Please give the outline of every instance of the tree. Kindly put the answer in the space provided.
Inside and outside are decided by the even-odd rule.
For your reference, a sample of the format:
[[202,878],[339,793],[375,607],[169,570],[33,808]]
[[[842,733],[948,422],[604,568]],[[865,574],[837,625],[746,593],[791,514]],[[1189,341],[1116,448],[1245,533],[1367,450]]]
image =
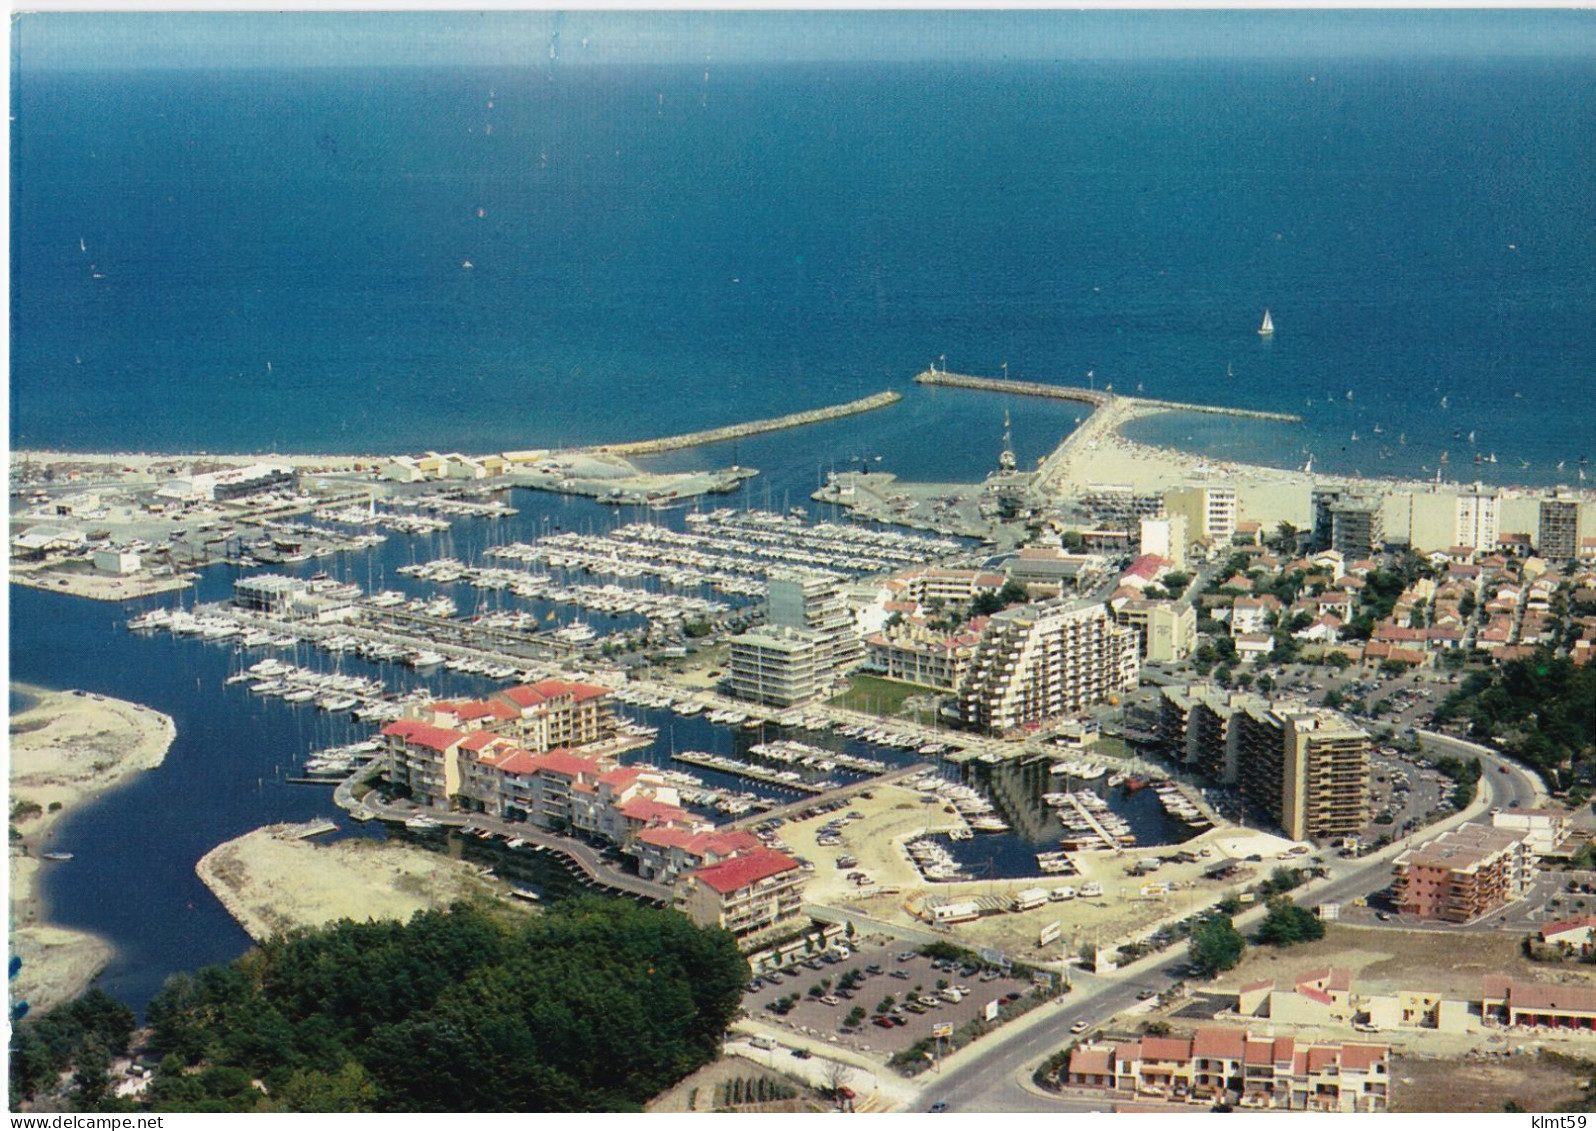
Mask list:
[[1229,917],[1221,914],[1213,914],[1201,921],[1193,930],[1188,943],[1188,958],[1206,975],[1211,977],[1238,964],[1245,949],[1245,941]]
[[1351,666],[1353,662],[1350,657],[1343,652],[1337,651],[1330,651],[1324,656],[1326,665],[1338,671],[1343,670]]
[[896,1004],[896,999],[894,995],[888,994],[882,998],[875,1008],[876,1013],[882,1015],[888,1014]]
[[856,1027],[863,1023],[867,1016],[867,1013],[864,1007],[856,1005],[850,1010],[845,1019],[845,1024],[849,1027]]
[[1268,901],[1266,917],[1259,930],[1259,941],[1268,945],[1289,946],[1301,942],[1312,941],[1323,937],[1325,930],[1323,922],[1308,910],[1298,906],[1286,896],[1278,896]]

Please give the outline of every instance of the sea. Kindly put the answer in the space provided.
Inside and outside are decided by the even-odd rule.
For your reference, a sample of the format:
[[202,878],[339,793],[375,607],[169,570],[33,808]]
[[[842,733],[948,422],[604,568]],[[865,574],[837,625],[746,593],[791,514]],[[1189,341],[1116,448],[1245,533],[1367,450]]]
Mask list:
[[[995,467],[1006,429],[1024,467],[1074,428],[1080,405],[912,385],[926,367],[1301,414],[1300,425],[1175,414],[1134,423],[1131,436],[1233,459],[1366,475],[1430,476],[1444,450],[1459,473],[1491,483],[1570,483],[1596,444],[1590,407],[1596,354],[1596,60],[1500,60],[757,65],[84,72],[13,71],[11,445],[65,450],[353,453],[495,451],[645,438],[791,412],[894,388],[902,403],[847,420],[654,458],[651,467],[757,466],[732,506],[801,505],[829,471],[863,467],[926,481],[974,480]],[[175,716],[179,737],[165,765],[61,824],[57,839],[76,859],[48,871],[44,891],[53,916],[118,944],[103,984],[142,1008],[171,972],[236,957],[248,940],[192,874],[200,854],[258,824],[331,813],[328,793],[282,780],[307,750],[356,737],[347,726],[224,685],[238,658],[222,647],[124,632],[131,608],[12,588],[11,671],[18,682],[128,697]],[[515,491],[522,530],[601,528],[621,518],[594,504]],[[440,546],[398,538],[337,570],[361,583]],[[469,519],[454,531],[456,554],[507,536]],[[216,568],[199,585],[200,600],[225,596],[233,574]],[[1031,850],[985,850],[989,871]],[[679,736],[711,748],[735,736],[704,731]],[[1278,330],[1256,333],[1266,308]]]

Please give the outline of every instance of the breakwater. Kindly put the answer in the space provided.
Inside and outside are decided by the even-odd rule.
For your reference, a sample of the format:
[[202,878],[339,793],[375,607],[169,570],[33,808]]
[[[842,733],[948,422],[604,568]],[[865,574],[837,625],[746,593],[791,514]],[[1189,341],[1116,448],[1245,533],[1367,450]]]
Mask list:
[[1298,424],[1303,418],[1293,414],[1123,396],[1104,391],[1067,386],[935,372],[925,372],[914,377],[917,383],[1076,401],[1102,407],[1118,402],[1145,409],[1203,413]]
[[843,404],[798,412],[778,417],[649,440],[600,445],[586,450],[624,456],[645,455],[693,447],[842,418],[889,406],[901,400],[901,393],[886,391]]

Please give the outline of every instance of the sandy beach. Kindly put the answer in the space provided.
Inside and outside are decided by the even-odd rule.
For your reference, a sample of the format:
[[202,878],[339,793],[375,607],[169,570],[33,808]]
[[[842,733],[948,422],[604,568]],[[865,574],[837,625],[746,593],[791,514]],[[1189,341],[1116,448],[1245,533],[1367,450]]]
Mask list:
[[11,824],[23,838],[11,841],[10,878],[11,952],[24,960],[14,986],[15,997],[28,1000],[36,1013],[81,994],[110,959],[114,948],[98,937],[51,926],[36,889],[40,868],[80,866],[71,861],[45,862],[41,854],[52,850],[53,829],[64,815],[75,812],[136,773],[160,766],[176,734],[172,719],[135,703],[76,692],[56,692],[17,686],[38,701],[10,719],[10,791],[13,817]]
[[342,920],[409,919],[416,911],[447,907],[456,900],[497,896],[503,886],[481,876],[480,867],[427,850],[395,842],[359,839],[323,844],[297,836],[295,827],[272,824],[217,846],[196,864],[197,875],[253,939],[260,941],[295,927],[314,927]]

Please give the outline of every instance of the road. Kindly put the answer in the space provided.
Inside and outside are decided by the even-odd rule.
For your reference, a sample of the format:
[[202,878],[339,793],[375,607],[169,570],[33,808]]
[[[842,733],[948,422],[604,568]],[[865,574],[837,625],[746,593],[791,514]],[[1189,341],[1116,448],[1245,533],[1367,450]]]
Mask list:
[[[919,1111],[941,1101],[953,1112],[1071,1112],[1109,1109],[1113,1099],[1078,1095],[1054,1098],[1029,1086],[1029,1076],[1039,1062],[1069,1041],[1071,1025],[1083,1020],[1093,1028],[1136,1002],[1142,991],[1162,992],[1179,980],[1174,971],[1187,965],[1185,949],[1177,947],[1158,957],[1135,962],[1111,978],[1076,974],[1074,991],[1058,1005],[1045,1006],[989,1038],[956,1053],[942,1069],[920,1077],[922,1089],[915,1106]],[[1446,736],[1422,732],[1426,740],[1462,756],[1478,757],[1484,768],[1481,795],[1472,806],[1420,832],[1427,837],[1488,813],[1490,808],[1509,806],[1515,797],[1539,804],[1545,797],[1544,788],[1535,776],[1482,746]],[[1391,859],[1408,846],[1405,840],[1357,861],[1331,861],[1331,877],[1310,882],[1294,894],[1303,904],[1346,903],[1387,885]],[[1235,917],[1243,931],[1263,916],[1262,906]]]

